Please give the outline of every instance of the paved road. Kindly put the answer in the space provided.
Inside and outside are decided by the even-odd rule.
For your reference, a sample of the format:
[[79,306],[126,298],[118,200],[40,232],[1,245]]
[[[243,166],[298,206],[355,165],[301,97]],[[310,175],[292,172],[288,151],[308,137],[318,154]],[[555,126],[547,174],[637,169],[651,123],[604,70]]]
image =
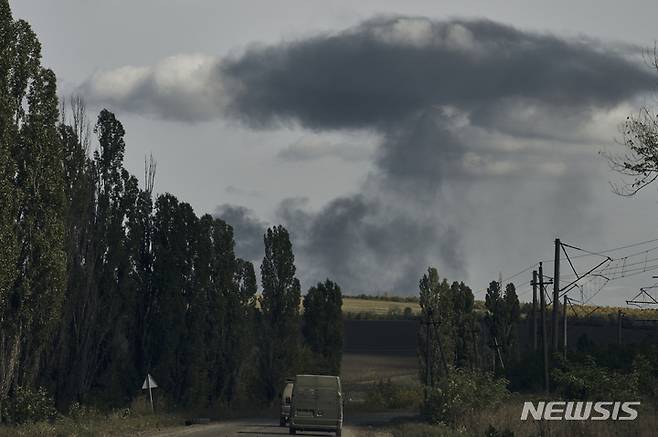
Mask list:
[[[288,427],[280,427],[275,419],[243,419],[233,421],[213,423],[206,425],[183,426],[147,434],[148,437],[175,437],[179,436],[202,437],[264,437],[282,435],[288,435]],[[397,417],[408,417],[413,414],[409,412],[386,412],[380,413],[364,414],[353,418],[344,425],[342,435],[346,437],[357,437],[364,436],[371,437],[390,436],[390,433],[378,432],[371,426],[385,423]],[[333,433],[311,432],[300,432],[298,436],[313,436],[322,437],[335,435]]]

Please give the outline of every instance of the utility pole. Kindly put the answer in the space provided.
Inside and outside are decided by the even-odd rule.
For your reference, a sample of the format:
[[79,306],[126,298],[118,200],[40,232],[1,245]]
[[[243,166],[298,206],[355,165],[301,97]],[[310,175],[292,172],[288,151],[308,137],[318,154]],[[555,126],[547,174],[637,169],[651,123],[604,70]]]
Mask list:
[[567,297],[565,293],[564,297],[563,310],[563,356],[566,360],[567,354]]
[[[439,350],[445,375],[447,377],[448,377],[449,371],[445,355],[443,349],[441,339],[440,332],[437,332],[437,343]],[[437,323],[440,325],[440,322]],[[432,383],[433,385],[433,380]]]
[[538,342],[537,331],[538,327],[537,318],[537,271],[533,269],[532,283],[533,291],[532,314],[532,326],[533,346],[533,350],[537,352],[538,346]]
[[618,345],[622,345],[622,326],[623,314],[621,310],[618,310],[617,339],[617,341]]
[[431,372],[431,317],[432,309],[431,306],[428,310],[426,325],[426,375],[425,398],[426,403],[429,398],[429,389],[432,383]]
[[[433,313],[432,308],[429,308],[427,314],[427,320],[425,323],[427,327],[426,334],[426,379],[425,398],[427,402],[429,392],[429,388],[434,386],[434,379],[432,363],[432,331],[435,325],[440,325],[440,321],[434,321],[432,317]],[[436,340],[443,368],[447,377],[449,371],[446,359],[441,342],[440,332],[436,332]]]
[[539,264],[539,276],[540,296],[541,318],[541,326],[542,342],[543,354],[544,376],[544,384],[546,395],[549,391],[548,366],[548,351],[546,327],[546,309],[543,269],[542,261]]
[[552,348],[553,352],[558,352],[559,330],[558,324],[560,289],[559,281],[560,269],[560,255],[561,243],[559,238],[555,238],[554,268],[553,289],[553,293],[552,326]]
[[[503,358],[500,350],[500,346],[497,341],[497,338],[494,336],[493,338],[496,352],[500,361],[501,367],[504,371],[505,368]],[[495,354],[494,356],[494,372],[495,370]]]
[[473,348],[475,356],[475,364],[474,368],[477,369],[481,368],[482,363],[481,365],[478,349],[478,339],[476,335],[478,332],[478,330],[474,328],[469,330],[471,334],[473,343]]

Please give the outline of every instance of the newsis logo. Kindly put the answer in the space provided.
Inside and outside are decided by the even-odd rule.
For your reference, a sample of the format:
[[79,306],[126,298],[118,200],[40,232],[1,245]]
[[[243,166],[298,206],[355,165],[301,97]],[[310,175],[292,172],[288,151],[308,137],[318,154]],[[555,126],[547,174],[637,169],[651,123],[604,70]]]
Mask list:
[[594,402],[572,401],[553,401],[549,402],[541,401],[536,403],[525,401],[520,419],[525,422],[530,417],[535,420],[604,420],[612,420],[627,421],[634,420],[639,416],[636,407],[640,405],[640,401],[630,402],[622,402],[602,401]]

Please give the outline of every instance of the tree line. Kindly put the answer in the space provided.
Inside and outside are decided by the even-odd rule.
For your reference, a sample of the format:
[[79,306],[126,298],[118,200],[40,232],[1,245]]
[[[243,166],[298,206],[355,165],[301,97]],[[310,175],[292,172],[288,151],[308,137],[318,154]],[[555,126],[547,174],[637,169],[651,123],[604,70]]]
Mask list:
[[285,377],[300,371],[339,373],[342,344],[342,297],[340,287],[329,280],[312,287],[304,297],[300,312],[301,294],[289,232],[280,225],[267,229],[264,235],[264,255],[260,271],[263,292],[259,296],[254,265],[236,256],[233,227],[221,219],[207,214],[198,216],[190,205],[170,194],[154,195],[155,161],[146,162],[143,187],[124,167],[125,129],[114,113],[102,109],[92,127],[83,100],[75,98],[59,102],[54,72],[41,66],[41,45],[27,22],[13,19],[7,0],[0,0],[0,237],[0,421],[11,421],[12,402],[18,392],[45,387],[61,411],[73,402],[123,406],[136,396],[147,372],[152,374],[171,402],[178,407],[228,405],[240,400],[272,401],[280,390]]
[[504,373],[505,363],[509,364],[518,361],[518,348],[517,329],[521,314],[520,305],[514,284],[507,284],[503,292],[499,281],[492,281],[486,291],[484,307],[484,311],[476,312],[473,291],[463,282],[450,282],[445,278],[441,279],[436,268],[430,267],[419,281],[420,324],[418,336],[418,352],[420,363],[420,378],[422,383],[433,388],[440,379],[445,379],[453,369],[467,369],[477,371],[489,369],[495,370],[500,374]]

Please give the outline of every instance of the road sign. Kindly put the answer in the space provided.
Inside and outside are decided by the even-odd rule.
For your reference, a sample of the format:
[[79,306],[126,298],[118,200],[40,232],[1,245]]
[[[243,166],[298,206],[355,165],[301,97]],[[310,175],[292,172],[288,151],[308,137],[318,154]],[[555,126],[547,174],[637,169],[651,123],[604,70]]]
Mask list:
[[147,375],[143,384],[142,389],[148,389],[152,412],[154,412],[154,406],[153,402],[152,389],[158,387],[157,383],[155,381],[151,376],[151,375],[147,373]]
[[147,374],[147,376],[144,381],[142,388],[143,389],[157,388],[158,386],[157,384],[150,374]]

